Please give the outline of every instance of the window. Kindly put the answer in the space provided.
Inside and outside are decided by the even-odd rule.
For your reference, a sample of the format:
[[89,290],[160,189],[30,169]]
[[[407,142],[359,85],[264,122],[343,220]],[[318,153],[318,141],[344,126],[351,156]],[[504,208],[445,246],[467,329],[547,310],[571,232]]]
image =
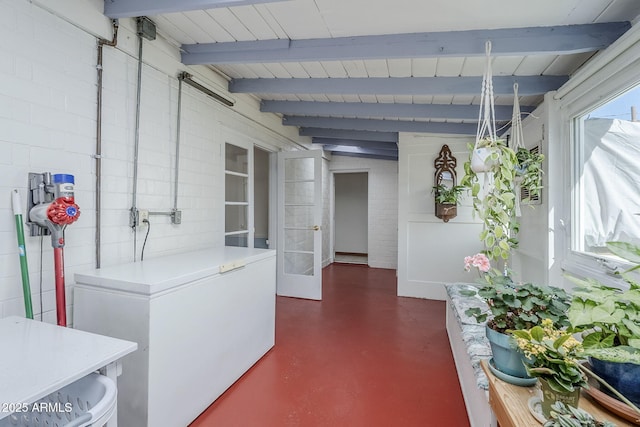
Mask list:
[[253,145],[233,142],[225,144],[225,246],[233,246],[255,248],[268,248],[273,246],[269,241],[270,229],[270,175],[271,171],[270,158],[270,152]]
[[571,246],[574,252],[598,257],[609,256],[606,246],[607,241],[625,241],[640,244],[640,121],[635,112],[635,108],[640,106],[640,84],[633,88],[578,116],[573,121],[574,155],[573,182],[574,196],[572,212],[573,221]]
[[249,237],[249,162],[249,149],[227,143],[225,146],[225,246],[233,246],[248,247]]

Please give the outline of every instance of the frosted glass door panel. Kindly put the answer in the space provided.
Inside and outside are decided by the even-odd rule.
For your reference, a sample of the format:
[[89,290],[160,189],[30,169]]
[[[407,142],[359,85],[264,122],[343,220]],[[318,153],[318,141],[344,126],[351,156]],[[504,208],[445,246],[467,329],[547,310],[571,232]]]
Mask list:
[[314,230],[306,230],[286,229],[285,232],[285,252],[289,252],[302,251],[306,252],[313,253],[314,234]]
[[315,177],[314,172],[315,167],[313,158],[294,158],[285,160],[285,181],[314,181]]
[[309,276],[313,276],[314,264],[313,253],[285,253],[285,272],[288,274],[295,274]]
[[314,222],[314,209],[313,204],[309,206],[286,206],[284,219],[285,223],[285,227],[290,228],[294,227],[309,228]]

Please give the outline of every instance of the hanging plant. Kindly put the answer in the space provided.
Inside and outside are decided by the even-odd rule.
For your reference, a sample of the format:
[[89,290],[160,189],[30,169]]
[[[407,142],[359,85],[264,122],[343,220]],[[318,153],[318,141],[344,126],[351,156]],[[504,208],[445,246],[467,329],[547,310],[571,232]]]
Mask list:
[[516,152],[516,156],[518,163],[516,174],[520,181],[520,187],[527,190],[528,194],[527,198],[522,201],[527,202],[532,198],[536,198],[539,197],[542,186],[542,176],[543,172],[542,165],[545,156],[537,152],[533,152],[523,147],[519,147]]
[[[491,43],[487,42],[486,48],[487,58],[485,72],[483,78],[478,128],[475,144],[470,147],[470,159],[464,164],[465,174],[461,181],[461,185],[467,188],[471,193],[475,214],[483,221],[483,229],[479,237],[485,246],[485,253],[493,260],[508,260],[511,252],[518,244],[517,235],[520,225],[517,219],[519,215],[520,189],[524,188],[532,195],[538,195],[541,187],[542,155],[528,152],[524,147],[521,118],[517,92],[517,84],[514,85],[514,109],[512,131],[515,150],[509,147],[504,139],[497,138],[495,125],[494,100],[490,55]],[[481,172],[484,176],[484,182],[481,186],[479,176]]]
[[520,228],[515,213],[516,200],[514,176],[517,159],[514,151],[507,147],[504,140],[495,140],[486,145],[493,149],[489,159],[493,164],[484,178],[491,181],[484,186],[481,185],[478,174],[472,170],[471,159],[464,164],[465,174],[460,184],[470,190],[475,213],[483,223],[483,229],[480,235],[481,240],[485,246],[485,252],[490,259],[495,260],[502,259],[507,260],[511,250],[517,247],[518,242],[515,236]]

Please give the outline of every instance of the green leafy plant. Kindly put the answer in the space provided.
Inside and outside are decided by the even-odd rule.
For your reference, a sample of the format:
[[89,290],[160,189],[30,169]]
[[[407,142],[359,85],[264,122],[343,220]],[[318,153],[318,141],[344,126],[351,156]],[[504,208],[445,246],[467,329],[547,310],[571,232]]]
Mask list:
[[570,406],[567,406],[561,402],[557,402],[552,405],[551,417],[542,427],[615,427],[615,424],[608,421],[601,421],[595,420],[591,414],[579,408],[574,408]]
[[516,330],[511,331],[515,338],[517,346],[524,354],[530,364],[525,366],[530,376],[545,379],[551,388],[558,393],[566,393],[575,391],[578,387],[584,387],[587,383],[586,377],[580,369],[579,364],[583,349],[581,343],[574,338],[571,333],[566,330],[561,330],[555,327],[552,320],[547,318],[542,320],[541,324],[528,329]]
[[487,323],[488,327],[502,333],[506,333],[510,330],[530,329],[541,323],[543,319],[550,319],[556,327],[565,327],[569,324],[566,312],[569,306],[570,297],[563,289],[555,287],[528,283],[516,283],[508,276],[502,275],[497,269],[493,269],[484,274],[480,282],[482,286],[475,292],[469,291],[464,293],[470,296],[476,293],[488,303],[489,313],[476,307],[466,310],[465,314],[475,317],[480,324],[488,319]]
[[450,187],[442,185],[438,185],[433,187],[433,191],[435,198],[436,203],[447,204],[457,204],[462,192],[465,190],[465,187],[458,185]]
[[640,247],[625,242],[610,242],[606,245],[613,254],[637,264],[620,274],[629,285],[629,290],[624,290],[607,286],[593,279],[580,279],[573,277],[569,278],[578,285],[573,292],[573,299],[568,314],[572,327],[583,334],[583,345],[587,354],[602,360],[633,363],[640,364],[640,285],[631,277],[629,273],[640,268]]
[[[490,182],[484,192],[478,175],[471,167],[471,156],[464,165],[465,175],[461,181],[461,185],[469,190],[471,194],[475,213],[483,222],[483,229],[480,235],[480,239],[485,246],[485,253],[493,260],[501,259],[505,260],[509,258],[511,250],[517,247],[518,241],[516,237],[519,230],[519,223],[515,215],[516,205],[516,198],[521,196],[516,193],[516,171],[520,171],[521,179],[520,187],[528,190],[531,195],[538,194],[541,187],[541,173],[543,156],[539,154],[534,156],[525,149],[520,155],[522,160],[521,164],[515,151],[507,146],[505,141],[500,139],[493,140],[484,139],[478,143],[478,148],[491,148],[491,153],[485,160],[485,164],[491,168],[488,172]],[[469,145],[472,154],[476,146]],[[528,153],[526,159],[524,151]]]
[[529,197],[523,201],[528,201],[531,197],[535,197],[539,196],[542,185],[542,176],[543,172],[542,168],[542,164],[544,160],[544,156],[538,152],[533,152],[525,148],[520,147],[516,152],[516,156],[518,163],[516,167],[516,175],[521,177],[521,181],[520,186],[528,190]]

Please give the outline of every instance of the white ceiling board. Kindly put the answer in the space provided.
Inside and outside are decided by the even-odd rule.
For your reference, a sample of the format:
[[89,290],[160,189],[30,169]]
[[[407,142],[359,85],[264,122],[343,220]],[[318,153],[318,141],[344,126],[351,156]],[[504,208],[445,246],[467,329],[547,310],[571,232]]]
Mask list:
[[219,65],[214,67],[214,68],[218,70],[223,74],[228,76],[231,78],[240,78],[244,75],[239,71],[238,70],[236,65]]
[[394,101],[394,96],[392,95],[376,95],[378,103],[393,103]]
[[[231,42],[235,41],[235,38],[205,11],[191,11],[183,14],[208,34],[212,42]],[[208,41],[198,40],[199,43],[205,43]]]
[[321,64],[327,74],[331,78],[344,78],[348,77],[347,72],[342,62],[338,61],[322,61]]
[[347,73],[349,78],[359,78],[368,77],[367,71],[365,66],[364,61],[359,60],[357,61],[342,61],[342,62]]
[[[486,57],[470,57],[466,58],[462,66],[462,69],[460,75],[463,76],[474,76],[483,75],[486,64]],[[497,68],[494,72],[498,72]],[[492,61],[492,68],[494,64]]]
[[510,56],[506,56],[504,57],[497,57],[493,58],[492,67],[493,75],[513,75],[523,61],[524,57],[520,56],[516,57]]
[[282,64],[278,63],[265,63],[264,66],[266,68],[272,73],[275,78],[291,78],[292,76],[288,71]]
[[[451,103],[455,105],[469,105],[473,104],[473,101],[475,97],[474,95],[458,95],[454,97],[453,98]],[[479,94],[480,90],[478,90]]]
[[250,41],[256,39],[249,29],[237,18],[229,8],[222,8],[218,9],[211,9],[206,12],[223,28],[237,41]]
[[320,62],[305,62],[301,64],[302,66],[311,78],[325,78],[329,77],[326,71]]
[[413,96],[409,95],[399,95],[393,97],[395,103],[405,104],[409,104],[413,103]]
[[165,35],[181,44],[186,43],[194,43],[197,41],[192,38],[182,29],[173,24],[173,23],[169,20],[164,16],[160,15],[151,17],[152,21],[157,25],[159,34]]
[[428,104],[435,103],[434,98],[434,96],[430,95],[414,95],[413,98],[413,103],[418,104]]
[[254,74],[258,76],[258,78],[274,78],[274,77],[273,73],[262,64],[247,64],[247,66],[253,73]]
[[548,68],[546,69],[545,74],[556,75],[564,74],[569,75],[573,74],[576,70],[590,58],[593,56],[593,52],[587,52],[589,53],[576,54],[574,55],[558,56]]
[[411,72],[413,77],[432,77],[436,75],[436,71],[438,63],[438,58],[415,58],[411,60],[412,64],[412,68]]
[[436,76],[443,77],[454,77],[460,75],[465,58],[439,58],[436,69]]
[[345,98],[341,95],[326,94],[327,98],[330,102],[345,102],[344,99]]
[[[331,34],[335,37],[374,34],[384,34],[475,29],[509,28],[531,26],[540,26],[540,22],[549,25],[559,25],[566,21],[575,9],[585,2],[581,0],[540,0],[533,2],[527,2],[496,0],[459,0],[455,1],[443,0],[432,0],[427,2],[423,0],[372,1],[368,0],[317,0],[316,2]],[[276,5],[283,6],[286,2],[269,5],[270,9]],[[299,0],[291,3],[307,2],[310,0]],[[365,10],[367,19],[362,19]]]
[[281,28],[286,32],[289,38],[294,39],[321,38],[332,37],[313,0],[290,0],[265,4],[264,7],[268,9],[276,19]]
[[[186,13],[173,13],[164,15],[172,24],[181,29],[185,29],[187,32],[190,39],[196,40],[200,43],[208,43],[217,41],[209,32],[205,31],[201,27],[201,23],[189,18]],[[201,11],[200,16],[207,14]],[[211,20],[210,19],[206,22],[209,24]]]
[[391,59],[387,60],[387,64],[389,72],[390,77],[411,77],[412,67],[412,63],[410,58],[404,58],[400,59]]
[[309,78],[309,74],[308,73],[302,65],[303,64],[297,63],[285,63],[281,64],[289,73],[293,78]]
[[232,8],[231,11],[237,18],[240,21],[245,25],[257,40],[274,39],[278,38],[278,35],[269,24],[262,16],[254,6],[250,5],[246,6],[240,6]]
[[640,15],[640,2],[637,0],[618,0],[613,2],[597,19],[597,22],[613,22],[618,21],[633,20],[636,16]]
[[280,25],[277,20],[266,6],[265,4],[257,4],[253,6],[276,35],[276,38],[282,39],[285,38],[291,38],[286,32]]
[[544,72],[555,59],[557,55],[542,55],[538,56],[526,56],[515,71],[514,75],[521,76],[542,75]]
[[[433,96],[432,103],[435,104],[445,104],[447,105],[452,103],[453,97],[454,96],[444,95],[440,95],[436,96]],[[479,86],[478,91],[479,93],[481,89]]]
[[377,102],[377,97],[374,95],[359,95],[360,98],[362,102],[378,103]]
[[364,61],[367,72],[367,76],[372,78],[381,77],[389,77],[389,70],[387,65],[387,61],[384,59],[378,60],[370,60]]
[[236,72],[236,73],[240,75],[240,77],[233,77],[236,78],[258,78],[258,76],[249,65],[241,64],[236,64],[232,67]]
[[343,97],[344,102],[361,102],[361,98],[358,95],[354,94],[345,94],[341,96]]

